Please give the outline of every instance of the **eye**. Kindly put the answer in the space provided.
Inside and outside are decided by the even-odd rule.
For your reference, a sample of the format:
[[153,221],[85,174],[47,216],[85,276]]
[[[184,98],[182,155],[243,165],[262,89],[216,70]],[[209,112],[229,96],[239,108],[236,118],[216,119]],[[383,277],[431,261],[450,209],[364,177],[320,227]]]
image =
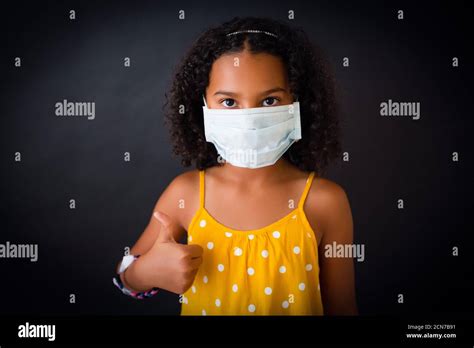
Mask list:
[[[275,106],[278,101],[280,101],[280,99],[275,97],[266,97],[268,98],[264,99],[264,103],[263,101],[264,106]],[[266,104],[270,104],[271,105],[266,105]]]
[[235,106],[235,100],[230,98],[227,98],[220,102],[223,106],[224,106],[228,108],[230,108],[234,106]]

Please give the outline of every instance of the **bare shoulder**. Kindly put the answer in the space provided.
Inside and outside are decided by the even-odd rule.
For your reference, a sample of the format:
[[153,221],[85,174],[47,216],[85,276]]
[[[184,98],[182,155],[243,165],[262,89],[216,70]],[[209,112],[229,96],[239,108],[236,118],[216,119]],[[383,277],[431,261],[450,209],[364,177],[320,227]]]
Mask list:
[[[191,210],[198,206],[199,202],[198,194],[199,192],[199,176],[198,171],[189,171],[175,177],[167,186],[158,199],[153,209],[153,212],[159,211],[166,214],[173,222],[183,228],[173,231],[175,240],[181,240],[187,216],[192,213]],[[150,218],[147,226],[132,249],[132,254],[143,254],[150,250],[158,235],[162,225],[150,213]]]
[[[335,182],[325,178],[319,177],[315,177],[312,184],[304,206],[309,221],[312,226],[319,228],[322,236],[327,237],[329,233],[333,234],[342,233],[352,233],[352,215],[348,197],[343,187]],[[336,228],[341,225],[349,226],[349,228]]]
[[167,189],[173,192],[173,194],[178,195],[187,193],[190,190],[199,190],[199,186],[195,184],[199,184],[199,170],[189,170],[180,174],[173,179],[170,183]]
[[346,193],[342,186],[335,182],[325,178],[319,177],[315,177],[312,184],[307,198],[308,202],[308,208],[320,208],[317,210],[329,210],[333,211],[335,208],[344,204],[349,200]]
[[183,228],[187,228],[187,222],[190,221],[190,217],[195,212],[199,205],[199,170],[189,170],[175,177],[166,188],[156,204],[155,210],[160,210],[169,215],[180,224]]

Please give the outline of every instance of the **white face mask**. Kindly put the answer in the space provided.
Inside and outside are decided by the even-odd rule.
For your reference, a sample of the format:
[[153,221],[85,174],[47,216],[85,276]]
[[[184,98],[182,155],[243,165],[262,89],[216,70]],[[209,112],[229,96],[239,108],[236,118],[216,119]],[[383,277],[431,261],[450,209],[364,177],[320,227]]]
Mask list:
[[272,107],[262,107],[242,109],[209,109],[203,95],[204,104],[203,108],[205,135],[207,141],[214,144],[220,156],[226,161],[235,166],[249,168],[258,168],[274,164],[288,149],[293,143],[301,138],[301,129],[299,103],[297,101],[292,104]]

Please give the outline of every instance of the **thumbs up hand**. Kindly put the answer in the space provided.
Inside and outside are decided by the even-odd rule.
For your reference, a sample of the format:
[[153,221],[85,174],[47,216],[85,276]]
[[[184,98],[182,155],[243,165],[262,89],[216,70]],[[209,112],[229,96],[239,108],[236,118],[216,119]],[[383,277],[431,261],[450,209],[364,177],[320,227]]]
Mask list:
[[182,294],[187,291],[194,281],[197,272],[202,262],[202,258],[203,250],[201,246],[194,244],[188,245],[178,243],[173,236],[177,235],[181,227],[177,224],[173,222],[169,216],[161,212],[155,211],[153,216],[161,226],[156,240],[151,249],[141,257],[147,260],[142,264],[146,264],[147,272],[150,282],[155,286],[178,294]]
[[162,225],[155,243],[177,243],[174,237],[175,230],[179,230],[179,225],[173,224],[168,215],[165,214],[158,211],[153,212],[153,217]]

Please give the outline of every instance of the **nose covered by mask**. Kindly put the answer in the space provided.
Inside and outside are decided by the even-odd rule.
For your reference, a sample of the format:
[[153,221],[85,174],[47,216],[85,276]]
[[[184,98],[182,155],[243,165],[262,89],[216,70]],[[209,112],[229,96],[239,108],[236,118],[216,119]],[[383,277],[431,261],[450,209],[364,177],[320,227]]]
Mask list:
[[209,109],[203,95],[204,104],[203,108],[205,135],[207,141],[214,144],[220,156],[226,161],[235,166],[247,168],[259,168],[274,164],[288,149],[293,143],[301,138],[301,128],[299,102],[281,106],[238,109]]

